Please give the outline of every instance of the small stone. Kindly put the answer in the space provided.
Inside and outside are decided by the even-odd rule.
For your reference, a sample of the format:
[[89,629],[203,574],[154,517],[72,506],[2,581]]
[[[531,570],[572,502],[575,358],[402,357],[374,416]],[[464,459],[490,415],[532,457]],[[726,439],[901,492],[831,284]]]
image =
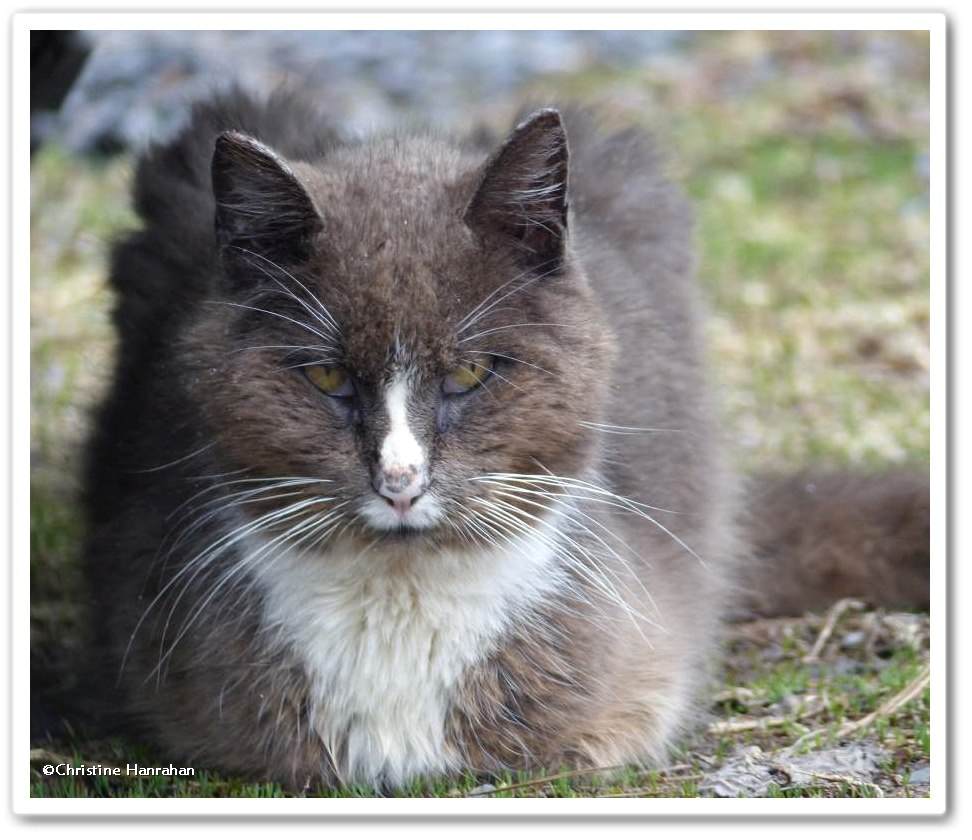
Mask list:
[[835,676],[843,676],[865,672],[871,663],[862,663],[846,656],[839,656],[830,666],[829,673]]
[[492,793],[497,789],[493,784],[486,783],[476,787],[469,791],[467,795],[472,796],[483,795]]
[[926,764],[915,769],[910,772],[908,779],[909,784],[930,784],[930,766]]

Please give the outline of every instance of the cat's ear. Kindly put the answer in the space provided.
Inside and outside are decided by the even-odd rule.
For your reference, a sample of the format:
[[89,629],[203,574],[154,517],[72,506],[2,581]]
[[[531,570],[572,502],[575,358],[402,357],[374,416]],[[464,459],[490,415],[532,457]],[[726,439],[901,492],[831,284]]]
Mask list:
[[556,271],[562,263],[566,244],[568,208],[567,184],[568,176],[568,150],[566,134],[559,111],[544,109],[534,113],[515,128],[507,140],[487,162],[473,197],[465,211],[464,220],[469,227],[480,232],[498,232],[507,236],[521,248],[526,262],[539,270]]
[[249,253],[280,264],[300,262],[308,256],[313,237],[321,230],[322,221],[310,197],[288,164],[273,151],[252,137],[236,131],[226,131],[216,138],[212,162],[212,183],[215,201],[215,233],[224,256],[234,263]]

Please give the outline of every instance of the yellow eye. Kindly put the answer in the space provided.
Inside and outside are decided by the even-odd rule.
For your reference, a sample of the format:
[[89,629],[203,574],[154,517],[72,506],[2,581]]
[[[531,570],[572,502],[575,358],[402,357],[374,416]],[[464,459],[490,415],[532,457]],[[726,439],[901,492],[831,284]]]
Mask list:
[[477,388],[485,382],[493,373],[493,359],[485,355],[469,361],[451,371],[445,378],[443,382],[443,391],[447,394],[457,395],[469,392]]
[[343,368],[323,365],[309,365],[304,368],[307,377],[315,387],[329,396],[340,397],[347,397],[353,395],[353,387],[349,376]]

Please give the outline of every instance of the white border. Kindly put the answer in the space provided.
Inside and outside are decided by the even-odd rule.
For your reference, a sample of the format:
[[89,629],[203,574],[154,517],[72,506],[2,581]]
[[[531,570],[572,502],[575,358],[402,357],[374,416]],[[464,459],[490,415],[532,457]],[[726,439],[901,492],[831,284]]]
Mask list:
[[[944,676],[946,667],[945,560],[946,545],[945,474],[947,461],[946,370],[946,59],[946,21],[943,14],[723,13],[686,14],[486,12],[252,14],[92,13],[20,13],[12,19],[12,211],[12,260],[11,407],[12,411],[11,498],[13,560],[11,564],[13,651],[13,712],[11,776],[13,811],[19,814],[72,815],[408,815],[683,815],[700,816],[757,814],[782,816],[813,815],[933,815],[945,812],[946,749]],[[31,799],[29,795],[29,695],[24,689],[29,673],[29,494],[18,489],[29,485],[29,214],[22,212],[30,194],[28,73],[30,28],[63,29],[490,29],[900,29],[929,29],[932,52],[930,176],[931,214],[931,434],[933,597],[932,624],[932,798],[911,800],[635,799],[294,799],[272,800],[244,799],[129,799],[107,800]]]
[[257,30],[261,29],[374,30],[621,30],[625,29],[702,31],[707,30],[928,30],[945,32],[945,15],[932,13],[819,13],[797,12],[735,13],[711,12],[651,13],[576,11],[556,13],[527,10],[458,12],[448,10],[439,12],[421,11],[403,13],[382,11],[288,12],[273,13],[269,12],[200,12],[191,14],[168,12],[90,12],[25,12],[14,15],[14,28],[110,30],[115,29],[152,30]]

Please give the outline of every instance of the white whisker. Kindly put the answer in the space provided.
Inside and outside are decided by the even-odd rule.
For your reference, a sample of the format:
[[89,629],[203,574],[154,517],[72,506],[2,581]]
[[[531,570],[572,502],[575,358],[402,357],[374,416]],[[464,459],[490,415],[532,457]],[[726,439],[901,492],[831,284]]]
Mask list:
[[558,323],[546,322],[525,322],[498,326],[484,330],[467,337],[459,339],[459,343],[465,343],[487,335],[502,331],[516,328],[533,327],[547,327],[570,328],[570,325]]
[[316,306],[316,310],[296,295],[262,267],[256,266],[262,272],[280,286],[282,290],[303,307],[324,326],[339,334],[340,330],[336,320],[320,300],[299,279],[275,262],[262,255],[239,246],[233,246],[235,250],[239,251],[250,257],[255,257],[268,263],[275,269],[279,271],[296,284],[307,294]]
[[[609,570],[599,562],[591,551],[561,531],[555,539],[564,539],[573,550],[579,552],[586,562],[573,562],[570,567],[584,576],[604,594],[610,601],[618,606],[632,619],[636,618],[659,629],[663,629],[656,622],[641,613],[630,604],[607,578]],[[493,513],[498,515],[513,528],[521,529],[544,540],[545,535],[520,520],[519,517],[525,517],[539,524],[547,524],[545,520],[507,503],[488,500],[477,497],[475,501],[489,506]],[[568,561],[577,559],[570,552],[561,550],[557,552],[560,558]],[[634,625],[638,631],[643,636],[640,626],[635,620]],[[556,548],[556,542],[551,539],[550,548]]]
[[636,427],[613,425],[581,420],[577,425],[597,431],[613,434],[636,434],[645,433],[668,432],[678,433],[684,431],[680,429],[664,428]]
[[277,312],[259,307],[257,307],[230,301],[208,300],[203,303],[214,305],[223,305],[250,311],[258,312],[287,321],[311,333],[323,341],[327,342],[329,337],[313,327],[303,322]]
[[486,303],[496,294],[502,291],[514,282],[530,272],[528,271],[522,272],[511,280],[505,283],[492,293],[478,306],[456,325],[456,333],[460,335],[484,317],[498,305],[511,296],[519,293],[558,270],[554,267],[525,281],[519,286],[511,290],[483,308]]
[[131,470],[132,473],[143,474],[158,472],[172,467],[185,462],[207,451],[217,444],[213,441],[200,448],[184,456],[165,464],[154,467],[141,469]]

